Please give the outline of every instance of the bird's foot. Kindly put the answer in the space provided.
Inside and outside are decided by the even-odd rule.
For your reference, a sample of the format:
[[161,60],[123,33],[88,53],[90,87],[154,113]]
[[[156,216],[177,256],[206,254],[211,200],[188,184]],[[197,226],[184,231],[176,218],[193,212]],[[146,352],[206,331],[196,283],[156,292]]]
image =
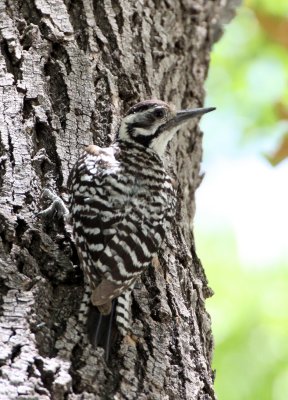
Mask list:
[[161,265],[159,259],[157,255],[153,257],[152,260],[152,265],[156,270],[159,269]]
[[127,334],[123,337],[123,341],[127,344],[131,346],[136,347],[137,343],[139,343],[140,339],[139,337],[138,337],[133,334]]
[[56,214],[58,218],[65,217],[69,216],[69,211],[64,202],[60,197],[55,194],[49,189],[45,189],[43,190],[41,198],[45,200],[46,201],[51,203],[49,207],[38,213],[39,218],[40,217],[47,218],[53,218]]

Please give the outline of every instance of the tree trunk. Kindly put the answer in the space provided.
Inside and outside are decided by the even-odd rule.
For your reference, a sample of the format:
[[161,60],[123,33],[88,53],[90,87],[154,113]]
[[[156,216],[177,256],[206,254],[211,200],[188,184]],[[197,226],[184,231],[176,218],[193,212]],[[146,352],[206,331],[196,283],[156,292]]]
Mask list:
[[120,117],[127,108],[138,101],[149,98],[158,98],[174,103],[177,108],[202,106],[204,94],[203,85],[207,72],[212,43],[220,36],[223,23],[232,17],[236,1],[150,0],[0,0],[1,23],[0,130],[0,273],[2,302],[0,324],[0,360],[1,366],[0,399],[215,399],[211,361],[213,345],[209,316],[205,310],[204,301],[211,293],[194,247],[192,225],[195,206],[194,193],[200,182],[201,135],[197,124],[180,132],[170,146],[168,158],[172,173],[177,180],[179,197],[177,219],[174,229],[168,235],[160,255],[160,265],[148,268],[133,294],[133,330],[139,338],[135,343],[118,338],[114,346],[110,363],[105,365],[102,348],[93,349],[88,343],[85,328],[77,319],[83,288],[83,279],[69,227],[57,218],[49,221],[38,218],[37,214],[44,205],[40,195],[45,187],[65,197],[68,173],[84,146],[90,144],[109,145],[115,134]]

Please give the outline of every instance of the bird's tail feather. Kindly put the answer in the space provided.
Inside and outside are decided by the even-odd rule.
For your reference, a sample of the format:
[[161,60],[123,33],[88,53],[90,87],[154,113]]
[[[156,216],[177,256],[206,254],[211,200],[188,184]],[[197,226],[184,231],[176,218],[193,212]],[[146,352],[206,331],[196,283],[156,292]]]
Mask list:
[[[131,308],[131,293],[134,285],[124,292],[117,298],[112,301],[112,306],[110,314],[104,315],[99,312],[98,308],[92,305],[90,299],[92,294],[88,291],[84,295],[85,300],[89,305],[89,309],[88,314],[86,311],[87,331],[89,340],[93,347],[102,346],[105,350],[105,359],[108,361],[112,345],[115,340],[118,330],[122,336],[127,335],[130,330]],[[82,310],[82,318],[84,321],[85,313],[80,307],[80,314]]]
[[114,320],[116,304],[115,298],[112,302],[112,308],[110,314],[106,315],[101,314],[97,308],[91,304],[90,307],[87,320],[87,326],[88,336],[89,340],[94,347],[100,346],[105,349],[105,357],[106,361],[108,361],[111,349],[112,340],[114,324]]
[[131,309],[131,295],[132,289],[129,289],[120,295],[117,300],[116,311],[116,319],[117,327],[121,334],[124,336],[130,331]]

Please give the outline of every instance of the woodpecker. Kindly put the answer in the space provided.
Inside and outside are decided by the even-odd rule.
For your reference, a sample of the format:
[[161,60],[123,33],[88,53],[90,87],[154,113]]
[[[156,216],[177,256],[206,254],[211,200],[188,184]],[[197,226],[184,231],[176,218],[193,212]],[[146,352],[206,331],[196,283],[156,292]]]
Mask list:
[[[131,107],[122,120],[114,143],[109,147],[103,149],[93,144],[87,147],[72,169],[68,181],[68,187],[70,194],[70,212],[77,251],[86,282],[90,289],[92,306],[99,310],[98,322],[88,328],[95,332],[89,335],[97,346],[102,323],[108,317],[110,322],[104,328],[111,331],[111,320],[116,316],[116,326],[122,335],[129,334],[130,327],[131,292],[136,281],[144,270],[149,266],[156,255],[175,215],[176,203],[176,192],[171,179],[164,167],[163,158],[167,145],[181,124],[215,109],[213,108],[200,108],[189,110],[175,111],[174,107],[160,100],[145,100]],[[104,335],[110,336],[108,330]]]

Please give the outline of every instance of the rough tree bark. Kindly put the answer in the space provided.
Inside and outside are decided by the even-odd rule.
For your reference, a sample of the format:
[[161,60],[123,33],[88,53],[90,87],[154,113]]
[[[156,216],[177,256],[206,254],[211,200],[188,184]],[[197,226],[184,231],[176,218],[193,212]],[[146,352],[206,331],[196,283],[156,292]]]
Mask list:
[[171,145],[168,157],[172,166],[172,173],[177,177],[179,198],[177,221],[161,252],[159,266],[149,268],[142,278],[142,282],[133,293],[133,328],[139,337],[137,345],[119,339],[115,345],[110,366],[104,363],[102,349],[92,349],[88,343],[84,327],[77,323],[77,314],[83,290],[83,278],[69,229],[60,220],[42,221],[36,215],[44,206],[41,196],[42,189],[48,188],[65,196],[65,187],[69,171],[84,146],[89,144],[108,145],[113,138],[122,113],[136,101],[154,97],[169,101],[182,108],[202,105],[204,96],[203,85],[207,72],[211,45],[220,37],[223,23],[232,18],[236,0],[142,0],[0,0],[1,21],[0,128],[0,277],[1,281],[0,358],[0,399],[215,399],[211,358],[213,345],[209,316],[205,310],[204,301],[211,293],[194,247],[192,225],[195,206],[194,193],[200,182],[201,134],[197,126],[181,131]]

